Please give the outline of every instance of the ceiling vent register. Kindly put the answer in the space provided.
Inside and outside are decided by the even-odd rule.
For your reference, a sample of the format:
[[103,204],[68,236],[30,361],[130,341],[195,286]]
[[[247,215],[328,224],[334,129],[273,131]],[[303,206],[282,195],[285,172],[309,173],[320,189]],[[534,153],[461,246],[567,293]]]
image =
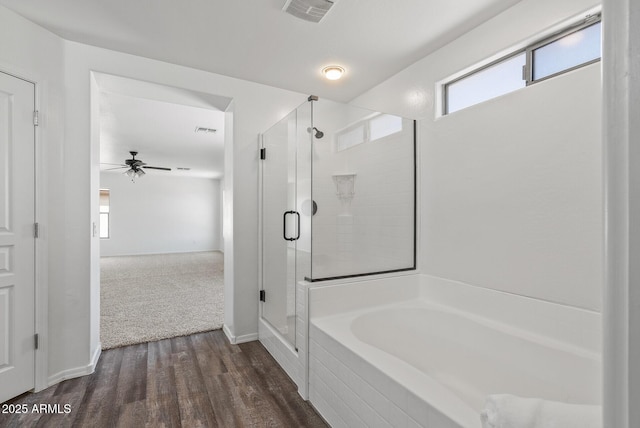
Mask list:
[[333,1],[325,0],[287,0],[283,8],[284,11],[294,16],[304,20],[316,23],[320,22],[335,3]]

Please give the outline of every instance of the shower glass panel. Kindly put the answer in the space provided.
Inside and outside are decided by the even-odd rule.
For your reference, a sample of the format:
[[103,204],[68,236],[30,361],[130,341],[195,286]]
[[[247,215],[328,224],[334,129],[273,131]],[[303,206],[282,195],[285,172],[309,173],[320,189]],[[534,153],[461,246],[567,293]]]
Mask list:
[[307,130],[311,127],[311,103],[306,103],[288,115],[262,135],[262,146],[265,158],[261,160],[262,174],[262,228],[263,234],[262,287],[264,298],[262,306],[262,317],[295,347],[296,333],[296,284],[309,275],[311,243],[311,224],[310,217],[304,215],[304,208],[310,199],[311,192],[310,135]]
[[325,100],[320,100],[313,105],[313,123],[324,135],[313,140],[313,159],[312,188],[317,211],[312,218],[312,264],[310,281],[415,269],[415,133],[413,120]]
[[298,287],[301,281],[315,281],[415,269],[416,251],[416,214],[415,123],[410,119],[311,97],[262,135],[261,186],[262,264],[262,317],[295,347],[296,341]]

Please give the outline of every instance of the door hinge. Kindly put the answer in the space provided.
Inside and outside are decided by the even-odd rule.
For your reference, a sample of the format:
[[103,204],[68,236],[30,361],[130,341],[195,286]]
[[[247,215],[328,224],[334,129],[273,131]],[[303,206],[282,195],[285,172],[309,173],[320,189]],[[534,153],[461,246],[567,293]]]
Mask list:
[[33,125],[35,126],[39,126],[39,111],[37,110],[36,109],[33,113]]
[[260,301],[265,302],[266,302],[266,294],[265,290],[260,290],[259,294],[260,300]]
[[39,238],[39,223],[37,222],[35,223],[34,224],[34,238]]
[[36,350],[39,349],[39,334],[35,334],[34,337],[35,348]]
[[261,160],[265,160],[266,158],[266,148],[261,148],[260,151],[260,158]]

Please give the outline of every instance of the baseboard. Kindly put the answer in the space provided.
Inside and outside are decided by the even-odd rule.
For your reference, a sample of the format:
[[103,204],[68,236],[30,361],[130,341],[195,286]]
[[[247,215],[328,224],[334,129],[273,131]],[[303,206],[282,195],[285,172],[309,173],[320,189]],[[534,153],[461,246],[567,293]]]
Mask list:
[[100,342],[94,351],[90,362],[88,365],[69,369],[61,371],[55,374],[48,377],[48,385],[51,386],[63,381],[66,380],[88,375],[92,374],[94,372],[101,354],[102,346]]
[[149,255],[160,255],[183,254],[195,253],[210,252],[218,252],[223,253],[223,251],[219,249],[200,249],[196,250],[173,251],[167,252],[168,251],[160,252],[145,252],[137,253],[117,254],[101,255],[101,257],[131,257]]
[[238,344],[258,340],[258,333],[254,333],[238,336],[234,336],[231,332],[227,324],[223,324],[223,331],[226,336],[231,344]]

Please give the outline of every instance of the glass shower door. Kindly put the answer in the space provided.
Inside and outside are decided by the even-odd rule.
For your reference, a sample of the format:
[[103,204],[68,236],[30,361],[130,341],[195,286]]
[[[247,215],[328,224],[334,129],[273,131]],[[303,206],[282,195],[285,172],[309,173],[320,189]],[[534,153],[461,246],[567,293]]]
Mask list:
[[310,217],[305,215],[305,201],[310,199],[311,176],[310,161],[310,134],[307,130],[310,126],[310,103],[306,103],[287,116],[262,135],[263,158],[261,162],[262,168],[262,292],[262,317],[295,347],[296,339],[296,284],[303,279],[310,267],[311,225]]

